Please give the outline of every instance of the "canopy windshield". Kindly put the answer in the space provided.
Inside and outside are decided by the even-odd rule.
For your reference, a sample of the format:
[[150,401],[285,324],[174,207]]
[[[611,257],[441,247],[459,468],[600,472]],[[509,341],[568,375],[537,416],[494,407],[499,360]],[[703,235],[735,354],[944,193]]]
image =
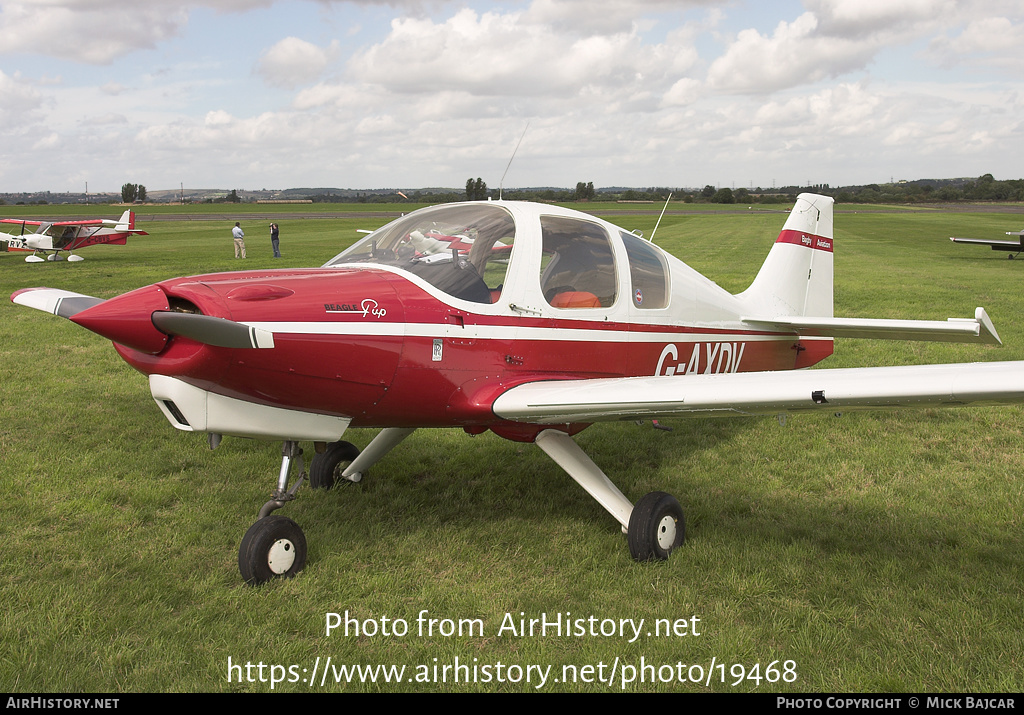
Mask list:
[[478,303],[494,303],[500,298],[515,235],[515,224],[511,215],[502,207],[481,203],[450,205],[415,212],[392,223],[367,236],[328,262],[327,266],[355,263],[372,263],[399,267],[422,278],[437,288],[454,297]]

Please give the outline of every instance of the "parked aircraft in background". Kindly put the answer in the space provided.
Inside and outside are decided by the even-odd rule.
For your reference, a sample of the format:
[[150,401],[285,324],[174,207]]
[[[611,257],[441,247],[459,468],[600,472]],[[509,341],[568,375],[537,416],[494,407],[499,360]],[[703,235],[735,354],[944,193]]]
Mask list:
[[[338,480],[360,481],[367,469],[419,427],[460,427],[472,435],[489,430],[510,440],[536,443],[620,523],[636,560],[664,559],[685,540],[685,518],[679,502],[667,493],[653,492],[632,503],[571,438],[591,423],[642,418],[736,416],[819,409],[842,410],[1024,402],[1024,362],[803,370],[832,354],[834,336],[1000,343],[983,308],[973,318],[934,321],[833,318],[833,200],[821,195],[801,194],[751,287],[735,296],[646,240],[592,216],[552,205],[504,201],[449,204],[417,210],[373,232],[319,268],[231,272],[167,280],[106,300],[58,289],[36,288],[17,291],[12,301],[62,316],[113,341],[120,356],[148,377],[152,396],[170,423],[179,430],[208,433],[212,447],[225,435],[282,440],[282,462],[274,493],[240,543],[239,570],[250,584],[297,573],[306,561],[306,538],[295,521],[274,512],[293,499],[306,474],[299,441],[315,445],[308,477],[313,488],[329,488]],[[363,451],[340,439],[349,426],[382,428]]]
[[950,237],[950,240],[955,243],[974,244],[990,246],[994,250],[1003,251],[1007,251],[1011,253],[1007,258],[1012,259],[1017,255],[1024,251],[1024,231],[1017,231],[1013,232],[1006,232],[1006,235],[1017,236],[1019,240],[1013,241],[964,238],[954,237]]
[[[18,230],[10,233],[0,232],[0,241],[8,242],[8,250],[33,252],[25,258],[26,262],[42,262],[46,260],[62,260],[61,252],[68,252],[67,261],[80,261],[85,259],[70,252],[86,247],[99,244],[112,244],[125,245],[129,235],[149,235],[144,231],[135,229],[135,213],[127,209],[118,220],[104,219],[90,219],[75,221],[46,221],[22,219],[0,219],[3,227],[18,226]],[[26,233],[28,226],[34,230]]]

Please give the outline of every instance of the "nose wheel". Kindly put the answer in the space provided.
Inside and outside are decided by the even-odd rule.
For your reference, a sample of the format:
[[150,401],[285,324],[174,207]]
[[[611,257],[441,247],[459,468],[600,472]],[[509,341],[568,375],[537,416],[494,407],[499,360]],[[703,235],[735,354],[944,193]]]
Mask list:
[[[301,449],[297,441],[284,441],[282,448],[282,463],[277,485],[272,497],[260,510],[258,521],[250,527],[244,536],[239,548],[238,563],[241,576],[249,585],[259,585],[275,578],[289,578],[301,571],[305,564],[307,551],[306,539],[300,527],[292,519],[271,513],[294,498],[306,475]],[[291,468],[297,464],[298,477],[293,486],[287,487]]]
[[238,565],[242,578],[251,585],[258,585],[275,578],[291,578],[305,566],[307,550],[306,539],[300,527],[292,520],[281,515],[269,515],[257,521],[246,533],[239,548]]

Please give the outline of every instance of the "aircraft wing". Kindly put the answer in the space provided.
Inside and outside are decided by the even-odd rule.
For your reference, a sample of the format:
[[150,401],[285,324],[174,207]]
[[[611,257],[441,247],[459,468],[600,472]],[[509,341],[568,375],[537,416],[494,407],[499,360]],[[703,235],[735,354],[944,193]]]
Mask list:
[[743,322],[752,328],[780,329],[790,329],[802,336],[817,337],[836,337],[980,343],[985,344],[1002,344],[988,315],[982,307],[977,307],[974,319],[950,318],[945,321],[847,318],[796,316],[785,316],[766,319],[748,317],[742,318]]
[[[978,239],[954,237],[950,237],[950,240],[955,243],[959,243],[981,245],[986,245],[991,247],[995,250],[1001,250],[1016,251],[1022,249],[1022,245],[1021,241],[990,240],[986,239]],[[1021,235],[1017,232],[1007,232],[1007,235]]]
[[496,399],[491,408],[500,419],[539,424],[558,424],[674,417],[743,416],[818,409],[845,411],[856,409],[945,407],[968,405],[1024,403],[1024,361],[984,363],[710,374],[704,375],[635,377],[533,382],[511,388]]
[[57,227],[70,227],[102,226],[107,222],[102,219],[83,219],[85,220],[61,221],[57,221],[51,222],[51,225]]
[[[26,237],[44,232],[49,228],[50,223],[45,221],[14,219],[0,219],[0,224],[15,226],[20,228],[16,236],[18,238]],[[26,231],[27,227],[32,230]],[[14,234],[4,234],[7,235],[16,235]]]

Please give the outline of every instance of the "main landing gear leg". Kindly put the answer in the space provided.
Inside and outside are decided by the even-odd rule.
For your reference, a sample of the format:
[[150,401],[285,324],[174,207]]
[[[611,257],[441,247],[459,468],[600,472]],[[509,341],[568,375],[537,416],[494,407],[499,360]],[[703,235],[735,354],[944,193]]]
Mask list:
[[355,483],[361,482],[368,469],[415,430],[411,428],[385,428],[380,431],[361,453],[353,444],[344,441],[332,442],[321,452],[314,455],[310,469],[310,486],[315,489],[331,489],[339,479]]
[[380,431],[342,473],[341,477],[353,482],[359,482],[367,470],[407,437],[414,432],[416,428],[385,428]]
[[[272,579],[293,576],[303,568],[306,559],[307,547],[304,534],[295,522],[284,516],[271,514],[295,498],[295,494],[305,478],[305,472],[301,449],[297,441],[284,441],[282,448],[282,463],[277,485],[272,497],[260,510],[258,520],[246,533],[240,545],[238,558],[239,570],[244,580],[251,585],[258,585]],[[289,475],[293,465],[297,462],[298,478],[292,488],[288,488]]]
[[631,555],[638,561],[664,560],[685,540],[685,519],[681,508],[673,496],[660,492],[653,492],[643,497],[634,506],[583,451],[568,434],[555,430],[545,430],[538,435],[534,442],[592,496],[620,523],[629,543]]

